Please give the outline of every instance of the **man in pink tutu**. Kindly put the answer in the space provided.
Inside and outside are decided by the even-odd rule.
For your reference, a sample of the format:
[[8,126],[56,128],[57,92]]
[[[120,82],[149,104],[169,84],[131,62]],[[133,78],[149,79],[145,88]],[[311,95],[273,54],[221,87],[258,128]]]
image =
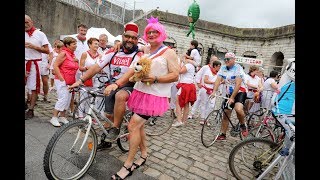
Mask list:
[[[150,44],[150,54],[144,54],[152,60],[151,69],[149,76],[140,81],[135,83],[133,91],[128,100],[127,105],[130,110],[134,112],[129,124],[128,128],[130,135],[130,143],[128,156],[122,168],[117,173],[112,176],[113,179],[123,179],[131,175],[133,170],[138,168],[144,164],[148,156],[146,144],[146,136],[144,128],[144,123],[152,116],[162,116],[169,108],[169,103],[168,98],[170,98],[171,92],[171,88],[172,82],[178,81],[179,71],[178,59],[175,51],[164,45],[163,42],[167,37],[165,30],[163,25],[159,23],[157,18],[151,17],[148,21],[148,23],[145,29],[143,38]],[[134,158],[137,152],[139,147],[141,152],[140,158],[134,162]],[[126,78],[121,78],[116,81],[121,84],[126,82]],[[106,91],[111,91],[113,86],[115,89],[117,85],[113,85],[106,88]]]
[[[122,44],[119,52],[113,48],[109,49],[102,57],[103,58],[97,60],[96,64],[95,64],[88,69],[76,83],[69,87],[70,89],[78,86],[95,75],[100,72],[103,68],[108,67],[110,72],[108,73],[110,76],[109,78],[111,83],[106,90],[108,90],[107,94],[105,90],[106,95],[105,100],[105,110],[106,116],[110,119],[114,121],[114,126],[109,129],[107,137],[108,142],[105,141],[105,137],[102,137],[100,143],[97,148],[99,150],[110,148],[112,145],[111,141],[116,140],[120,132],[120,127],[126,108],[126,103],[130,95],[133,90],[134,83],[129,82],[129,78],[134,74],[134,65],[140,58],[143,52],[138,52],[138,26],[134,23],[129,23],[124,26],[124,32],[122,36]],[[107,123],[105,123],[105,128],[109,128],[110,125]],[[118,80],[122,78],[121,82]]]

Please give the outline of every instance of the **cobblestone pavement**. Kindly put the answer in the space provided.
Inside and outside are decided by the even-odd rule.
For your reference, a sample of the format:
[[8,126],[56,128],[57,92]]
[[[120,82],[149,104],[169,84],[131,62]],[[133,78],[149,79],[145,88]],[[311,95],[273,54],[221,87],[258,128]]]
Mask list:
[[[232,137],[227,133],[227,141],[223,142],[217,142],[211,147],[207,148],[202,145],[200,137],[202,127],[197,118],[188,121],[187,125],[175,128],[175,127],[170,128],[168,132],[160,136],[147,136],[149,157],[147,160],[145,165],[138,169],[140,171],[147,175],[159,180],[182,179],[209,179],[213,180],[228,179],[228,180],[235,179],[232,175],[228,167],[228,157],[230,152],[240,139],[237,137]],[[39,99],[34,111],[36,117],[46,120],[48,124],[56,101],[56,94],[54,90],[49,94],[48,98],[51,103],[42,103],[42,95],[39,95]],[[106,153],[115,157],[124,163],[128,153],[123,153],[115,143],[112,148],[104,151]],[[233,112],[232,118],[234,121],[235,117]],[[72,119],[70,116],[68,120]],[[137,153],[137,159],[139,156]]]

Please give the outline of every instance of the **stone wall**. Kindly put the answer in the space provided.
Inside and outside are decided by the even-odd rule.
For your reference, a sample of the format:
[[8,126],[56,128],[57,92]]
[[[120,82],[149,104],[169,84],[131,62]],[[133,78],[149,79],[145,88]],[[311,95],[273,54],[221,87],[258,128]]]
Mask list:
[[[268,64],[275,65],[275,62],[271,60],[272,55],[277,52],[281,52],[284,56],[284,60],[295,57],[295,25],[291,25],[275,28],[238,28],[221,24],[206,21],[202,20],[198,20],[195,27],[196,39],[203,49],[202,64],[207,64],[209,47],[215,52],[224,52],[229,51],[233,52],[238,56],[244,56],[244,54],[254,54],[259,59],[264,60],[264,66],[268,68]],[[81,23],[85,24],[89,27],[104,27],[112,34],[116,36],[123,32],[123,25],[109,20],[62,2],[55,0],[41,0],[25,0],[25,13],[29,15],[35,22],[35,26],[42,29],[47,35],[50,42],[53,42],[53,40],[63,34],[75,34],[77,31],[77,25]],[[185,37],[189,29],[189,24],[186,16],[179,15],[160,11],[153,11],[148,17],[152,15],[159,18],[166,28],[167,33],[169,38],[165,41],[175,42],[180,53],[186,53],[193,36]],[[147,24],[145,19],[141,19],[135,22],[140,26],[140,35]]]

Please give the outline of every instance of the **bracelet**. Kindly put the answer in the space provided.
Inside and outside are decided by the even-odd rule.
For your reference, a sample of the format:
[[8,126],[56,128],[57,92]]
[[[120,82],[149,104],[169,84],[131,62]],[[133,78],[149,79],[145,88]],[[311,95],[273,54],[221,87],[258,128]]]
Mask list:
[[79,80],[83,83],[85,82],[80,76]]
[[120,84],[116,82],[113,83],[116,84],[118,87],[119,89],[120,85]]

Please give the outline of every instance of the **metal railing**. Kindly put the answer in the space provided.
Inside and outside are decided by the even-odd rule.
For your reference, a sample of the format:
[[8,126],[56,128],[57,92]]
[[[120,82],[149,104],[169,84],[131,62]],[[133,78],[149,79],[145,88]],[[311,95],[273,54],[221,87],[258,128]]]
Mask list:
[[56,0],[58,1],[67,3],[84,10],[99,16],[115,21],[119,23],[124,24],[127,22],[133,22],[144,17],[148,14],[155,10],[151,10],[145,13],[143,10],[137,10],[136,11],[135,6],[132,6],[128,3],[126,1],[122,2],[115,0]]

